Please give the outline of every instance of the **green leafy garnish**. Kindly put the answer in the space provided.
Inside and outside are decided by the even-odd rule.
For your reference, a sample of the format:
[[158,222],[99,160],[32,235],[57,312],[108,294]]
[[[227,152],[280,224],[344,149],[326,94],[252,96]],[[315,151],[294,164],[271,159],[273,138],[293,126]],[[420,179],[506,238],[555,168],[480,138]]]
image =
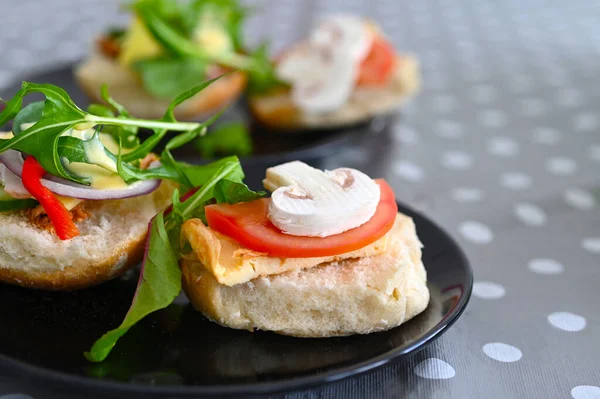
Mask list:
[[4,188],[0,184],[0,212],[13,211],[27,209],[35,207],[38,203],[35,199],[15,199],[5,192]]
[[161,55],[151,58],[140,60],[133,66],[140,74],[145,89],[155,96],[168,98],[182,88],[206,77],[210,65],[219,65],[229,68],[246,72],[249,77],[250,90],[263,91],[281,83],[275,76],[273,65],[268,58],[266,46],[262,46],[254,53],[246,54],[241,38],[242,24],[247,12],[236,0],[191,0],[184,3],[161,0],[138,0],[132,4],[132,9],[150,33],[156,42],[160,44],[164,51]]
[[[93,113],[82,110],[75,104],[64,90],[54,85],[23,82],[21,90],[10,100],[6,103],[6,107],[0,114],[0,126],[13,119],[14,138],[0,140],[0,153],[9,149],[17,150],[34,156],[44,169],[49,173],[78,183],[89,184],[89,177],[78,175],[68,170],[67,165],[72,162],[96,163],[87,157],[86,149],[95,139],[100,147],[104,147],[96,135],[90,139],[77,138],[72,132],[95,128],[103,133],[111,134],[125,148],[138,141],[136,134],[139,128],[144,128],[154,131],[153,135],[136,148],[122,156],[122,160],[129,163],[121,166],[120,171],[135,171],[135,162],[149,154],[164,137],[168,131],[180,132],[181,137],[177,135],[173,137],[175,143],[187,142],[206,133],[206,128],[214,119],[201,123],[176,121],[173,111],[177,105],[204,89],[216,79],[212,79],[188,90],[176,98],[170,105],[162,119],[154,120],[146,120],[132,117],[123,106],[112,99],[104,87],[101,94],[108,106],[95,106],[90,109]],[[163,178],[178,176],[175,169],[154,171],[154,175],[142,175],[123,172],[122,178],[129,183],[137,179],[154,178],[159,171]],[[22,108],[23,98],[32,93],[41,93],[47,98],[42,102],[36,102]],[[116,161],[117,155],[104,148],[108,157]],[[175,180],[182,184],[188,181]],[[23,124],[34,124],[27,127]]]
[[[120,337],[124,335],[130,328],[149,314],[169,306],[181,291],[181,273],[178,265],[179,255],[181,251],[179,238],[182,224],[191,217],[203,217],[205,206],[211,202],[223,203],[221,202],[233,203],[261,198],[265,193],[255,193],[242,183],[243,173],[239,161],[233,157],[205,166],[188,166],[184,171],[199,189],[182,201],[179,200],[179,191],[175,190],[173,197],[172,211],[161,213],[150,223],[144,260],[136,292],[132,304],[121,325],[100,337],[85,355],[90,362],[101,362],[106,358]],[[206,175],[207,170],[214,171],[210,176]]]
[[157,58],[141,60],[134,64],[134,68],[140,75],[144,85],[145,90],[150,94],[159,98],[172,98],[184,90],[197,85],[205,79],[206,62],[200,59],[159,57]]
[[206,135],[197,139],[194,144],[203,158],[211,158],[220,155],[229,155],[246,156],[252,154],[252,142],[248,130],[244,124],[236,122],[231,122],[220,126],[212,130]]

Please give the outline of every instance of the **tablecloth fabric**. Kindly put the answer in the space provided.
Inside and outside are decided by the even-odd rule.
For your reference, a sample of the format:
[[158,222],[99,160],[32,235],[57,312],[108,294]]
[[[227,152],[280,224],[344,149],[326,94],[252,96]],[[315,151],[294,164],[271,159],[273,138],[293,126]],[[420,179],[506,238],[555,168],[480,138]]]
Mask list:
[[[377,21],[399,49],[419,56],[424,80],[423,92],[406,107],[402,118],[393,129],[392,146],[382,146],[378,139],[329,160],[331,167],[345,165],[388,178],[396,191],[398,199],[423,211],[450,232],[466,251],[475,272],[474,296],[463,317],[447,334],[416,356],[366,375],[321,388],[286,395],[286,399],[313,398],[394,398],[405,397],[466,398],[600,398],[600,315],[598,311],[600,272],[600,84],[600,2],[589,0],[562,1],[522,0],[476,0],[450,1],[364,0],[310,1],[275,0],[259,3],[259,12],[246,26],[248,42],[255,45],[262,38],[271,38],[274,51],[306,33],[314,19],[326,13],[341,11],[363,14]],[[0,26],[0,88],[39,70],[81,59],[88,51],[92,38],[108,24],[124,24],[128,17],[118,11],[117,2],[85,0],[1,1],[2,19]],[[46,398],[26,380],[0,379],[0,399]]]

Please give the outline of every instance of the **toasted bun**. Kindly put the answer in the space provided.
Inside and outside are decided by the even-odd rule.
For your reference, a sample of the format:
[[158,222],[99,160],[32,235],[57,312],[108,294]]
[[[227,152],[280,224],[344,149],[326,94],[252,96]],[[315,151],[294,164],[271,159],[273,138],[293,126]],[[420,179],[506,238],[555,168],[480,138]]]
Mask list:
[[260,329],[298,337],[324,337],[363,334],[390,329],[407,321],[424,310],[429,300],[425,270],[421,261],[421,245],[417,237],[412,219],[401,214],[397,220],[392,244],[384,254],[321,264],[313,268],[293,270],[280,274],[257,278],[249,282],[231,287],[219,284],[213,276],[201,263],[187,259],[181,261],[184,290],[195,308],[219,324],[232,328],[249,330]]
[[313,129],[334,128],[363,122],[375,116],[391,112],[417,91],[420,85],[420,75],[418,61],[412,56],[398,56],[396,72],[386,86],[357,87],[351,95],[345,105],[333,112],[318,114],[312,114],[304,113],[293,104],[290,94],[286,91],[281,91],[264,95],[254,96],[249,100],[250,109],[258,122],[270,128],[283,130],[305,128]]
[[169,202],[173,187],[164,182],[157,191],[146,196],[120,200],[86,202],[86,209],[91,217],[77,224],[81,234],[71,240],[61,241],[55,234],[33,227],[26,216],[20,212],[10,213],[0,213],[0,281],[31,288],[53,290],[72,290],[84,288],[112,279],[138,263],[142,258],[148,223],[155,214],[166,207]]
[[[107,83],[110,95],[117,101],[124,105],[134,116],[141,118],[154,119],[162,117],[170,101],[153,97],[144,90],[137,75],[133,72],[123,67],[115,60],[98,53],[93,53],[90,57],[77,66],[74,72],[76,80],[81,88],[92,101],[101,103],[100,90],[102,85]],[[239,72],[233,72],[218,80],[193,97],[183,103],[175,109],[175,116],[181,120],[201,119],[218,111],[231,102],[236,100],[244,89],[246,82],[246,76]]]

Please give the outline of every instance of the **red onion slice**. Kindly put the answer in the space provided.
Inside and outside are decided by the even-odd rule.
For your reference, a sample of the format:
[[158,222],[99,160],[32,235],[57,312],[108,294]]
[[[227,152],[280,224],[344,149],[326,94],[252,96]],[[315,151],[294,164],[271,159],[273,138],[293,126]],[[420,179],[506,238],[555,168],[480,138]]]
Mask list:
[[[87,200],[98,200],[121,199],[135,197],[148,194],[158,189],[161,183],[161,179],[144,180],[133,183],[124,188],[116,189],[96,189],[60,178],[55,176],[42,179],[41,184],[54,193],[62,196]],[[8,150],[0,154],[0,161],[12,172],[21,178],[22,172],[24,160],[20,152],[13,150]]]

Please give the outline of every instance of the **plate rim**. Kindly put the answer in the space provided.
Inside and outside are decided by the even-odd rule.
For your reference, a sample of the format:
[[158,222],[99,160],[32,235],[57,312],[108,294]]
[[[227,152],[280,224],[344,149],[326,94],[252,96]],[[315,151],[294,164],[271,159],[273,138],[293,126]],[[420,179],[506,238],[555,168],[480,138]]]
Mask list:
[[125,382],[110,381],[69,374],[30,364],[0,353],[0,369],[11,369],[9,373],[18,374],[23,373],[30,377],[44,380],[54,384],[58,382],[69,385],[68,389],[90,389],[101,394],[132,395],[169,395],[179,397],[201,397],[205,395],[213,397],[225,397],[229,395],[243,395],[241,396],[282,393],[312,388],[336,382],[363,374],[399,360],[403,356],[417,353],[442,335],[451,328],[464,312],[470,300],[474,278],[472,267],[465,253],[452,236],[427,216],[397,200],[400,211],[412,217],[415,215],[423,219],[437,229],[440,234],[444,236],[464,266],[467,277],[467,284],[458,301],[440,321],[418,339],[401,347],[392,349],[367,360],[333,369],[319,374],[292,378],[273,382],[266,381],[233,385],[211,385],[201,386],[179,385],[153,385]]

